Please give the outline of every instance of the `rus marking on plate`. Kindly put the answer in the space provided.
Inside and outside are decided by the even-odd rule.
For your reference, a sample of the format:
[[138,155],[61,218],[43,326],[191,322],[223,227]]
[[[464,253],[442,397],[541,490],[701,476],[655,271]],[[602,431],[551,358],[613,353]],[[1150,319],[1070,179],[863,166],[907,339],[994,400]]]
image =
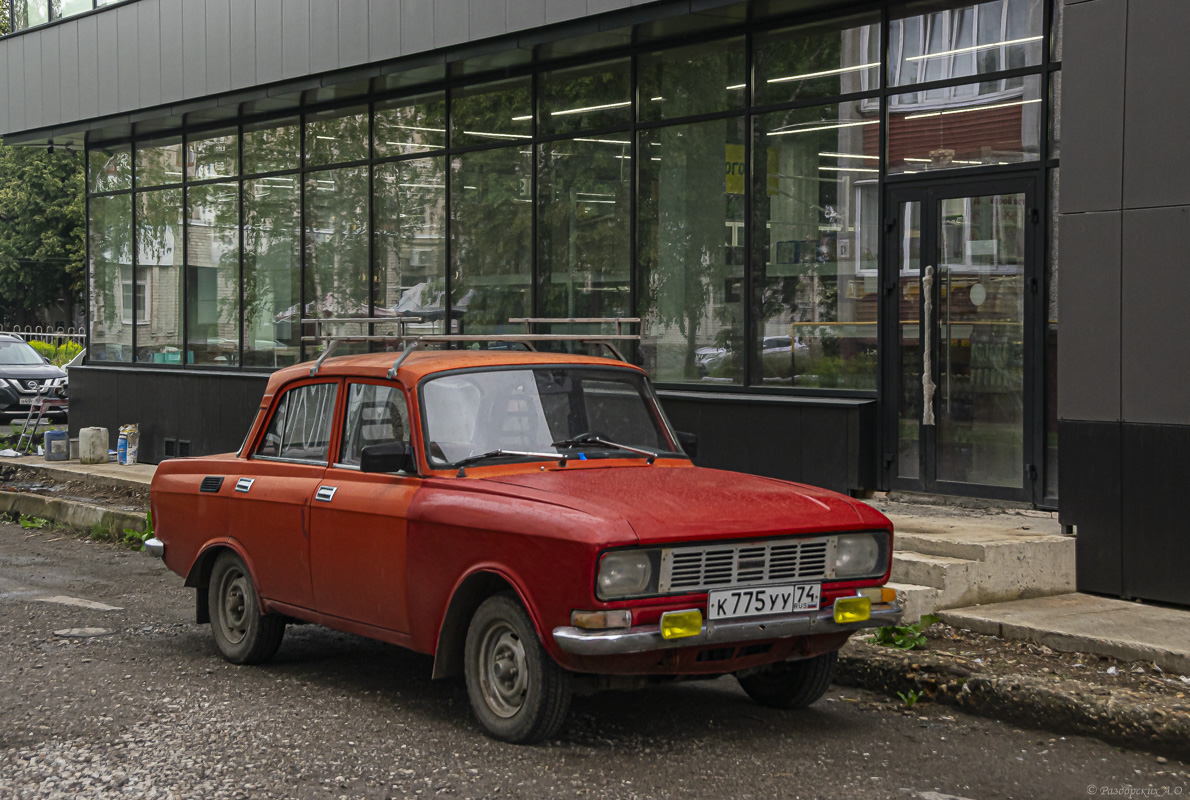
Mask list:
[[34,598],[37,602],[53,603],[102,611],[119,611],[124,609],[122,608],[84,599],[66,596],[52,596],[54,597]]

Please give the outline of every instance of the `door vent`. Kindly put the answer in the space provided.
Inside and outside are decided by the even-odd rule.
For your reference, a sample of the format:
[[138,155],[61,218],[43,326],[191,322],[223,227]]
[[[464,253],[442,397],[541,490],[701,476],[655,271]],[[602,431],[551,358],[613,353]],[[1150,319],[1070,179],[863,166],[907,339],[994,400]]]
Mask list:
[[166,438],[163,440],[164,448],[164,453],[163,458],[168,459],[177,457],[177,440],[173,438]]
[[224,476],[208,476],[203,478],[200,487],[200,492],[218,493],[224,480]]
[[177,445],[177,453],[178,457],[186,458],[191,456],[191,440],[178,440]]

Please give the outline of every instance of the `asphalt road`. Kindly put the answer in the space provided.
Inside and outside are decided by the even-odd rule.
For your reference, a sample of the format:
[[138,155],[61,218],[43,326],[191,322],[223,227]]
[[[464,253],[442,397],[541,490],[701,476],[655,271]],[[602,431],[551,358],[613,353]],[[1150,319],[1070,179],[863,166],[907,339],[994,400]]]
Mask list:
[[[1190,795],[1190,766],[1086,739],[1025,730],[922,703],[909,713],[896,701],[854,689],[834,689],[810,711],[778,712],[753,705],[729,678],[628,693],[609,693],[576,699],[570,725],[558,741],[532,748],[489,741],[476,728],[461,681],[430,682],[430,658],[313,626],[291,627],[276,660],[262,667],[234,667],[218,658],[207,626],[193,625],[193,592],[151,557],[48,532],[32,532],[5,523],[0,530],[0,797],[371,798],[405,797],[492,798],[588,797],[603,798],[974,798],[1176,797]],[[120,607],[111,611],[37,600],[52,597],[77,598]],[[111,632],[87,638],[61,638],[54,631],[89,626]]]

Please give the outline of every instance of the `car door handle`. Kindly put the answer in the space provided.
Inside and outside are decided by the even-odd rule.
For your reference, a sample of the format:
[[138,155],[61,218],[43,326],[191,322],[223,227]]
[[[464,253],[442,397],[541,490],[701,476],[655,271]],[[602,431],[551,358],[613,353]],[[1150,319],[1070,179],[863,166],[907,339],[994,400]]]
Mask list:
[[326,502],[331,502],[337,490],[337,486],[324,486],[319,487],[315,495],[315,500]]
[[237,480],[235,487],[235,491],[245,493],[249,492],[253,485],[255,480],[252,478],[242,477]]

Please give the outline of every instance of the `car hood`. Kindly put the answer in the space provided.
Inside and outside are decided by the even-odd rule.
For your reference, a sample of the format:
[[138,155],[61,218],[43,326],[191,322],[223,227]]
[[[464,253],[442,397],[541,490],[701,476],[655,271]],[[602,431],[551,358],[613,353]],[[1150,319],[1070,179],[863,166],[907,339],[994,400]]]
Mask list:
[[65,377],[66,373],[60,368],[50,364],[8,365],[0,365],[0,378],[19,380],[25,380],[32,379],[41,380]]
[[862,515],[854,502],[840,494],[808,486],[734,472],[692,467],[638,466],[562,469],[497,476],[485,480],[525,489],[534,494],[551,496],[564,505],[579,508],[595,516],[623,518],[632,528],[642,544],[662,544],[666,542],[853,529],[858,527],[889,524],[876,511],[865,508],[867,515]]

